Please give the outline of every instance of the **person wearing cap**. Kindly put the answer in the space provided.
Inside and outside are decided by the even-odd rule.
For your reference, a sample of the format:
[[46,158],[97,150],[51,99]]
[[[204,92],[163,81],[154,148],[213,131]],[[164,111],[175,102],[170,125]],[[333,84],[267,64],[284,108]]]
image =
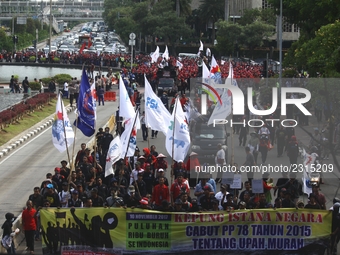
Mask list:
[[305,206],[303,201],[299,200],[296,204],[296,208],[301,209],[303,209]]
[[305,208],[312,209],[321,209],[320,205],[316,202],[316,198],[314,194],[312,193],[310,193],[308,199],[309,199],[308,204],[305,205]]
[[164,180],[165,181],[164,177],[159,177],[158,179],[159,183],[154,188],[152,194],[152,198],[151,203],[155,205],[156,208],[161,207],[162,203],[164,200],[168,201],[170,200],[170,196],[169,187],[164,184]]
[[14,214],[9,212],[5,214],[6,221],[3,224],[1,228],[2,228],[3,232],[2,239],[5,239],[6,237],[10,238],[10,242],[11,246],[6,249],[8,254],[15,254],[15,245],[12,238],[13,234],[12,227],[13,227],[13,223],[15,219]]
[[124,202],[128,208],[134,208],[138,206],[141,199],[141,198],[137,192],[136,194],[135,187],[132,185],[131,184],[128,188],[128,190],[127,194],[125,194],[124,198]]
[[160,99],[161,99],[162,102],[166,109],[169,110],[169,99],[166,91],[163,91],[163,93]]
[[[227,195],[230,193],[227,190],[227,185],[223,184],[221,184],[220,189],[220,191],[215,194],[215,198],[219,201],[219,205],[217,205],[221,208],[219,209],[222,209],[222,204],[227,202],[226,194]],[[224,198],[224,201],[221,200]]]
[[144,197],[139,201],[139,205],[137,207],[141,209],[147,210],[151,210],[152,209],[149,205],[149,203],[148,198]]
[[165,161],[166,156],[164,154],[160,153],[159,155],[158,153],[157,160],[155,163],[155,171],[161,168],[161,170],[162,168],[165,172],[168,167],[168,164],[166,160]]
[[62,208],[66,208],[67,206],[68,201],[71,197],[71,193],[69,191],[69,186],[67,182],[63,182],[62,185],[62,191],[58,192],[61,205]]
[[246,202],[242,201],[241,200],[238,204],[238,209],[241,210],[247,209],[246,206]]
[[61,207],[59,196],[55,189],[54,188],[52,184],[49,184],[45,187],[47,188],[47,192],[43,195],[44,200],[48,200],[50,202],[50,206],[53,207]]
[[188,193],[190,192],[190,190],[186,180],[184,178],[182,173],[179,173],[175,182],[171,185],[170,192],[171,203],[173,204],[176,199],[179,198],[180,194],[184,191]]
[[201,207],[204,211],[208,211],[212,209],[213,208],[212,201],[213,199],[214,201],[215,197],[212,191],[211,186],[210,186],[206,184],[203,188],[203,196],[200,197],[199,202]]
[[144,171],[145,170],[141,168],[141,163],[137,161],[135,164],[135,168],[132,171],[130,177],[130,183],[128,184],[132,185],[133,183],[133,182],[137,181],[138,178],[137,177],[138,173],[143,173]]
[[46,178],[41,184],[41,188],[40,186],[41,192],[41,194],[44,195],[44,193],[48,190],[46,189],[45,189],[47,184],[52,183],[55,189],[59,188],[58,187],[57,183],[56,182],[52,180],[52,175],[53,177],[52,173],[48,173],[46,174]]
[[61,175],[61,169],[59,167],[55,167],[54,172],[56,173],[52,176],[52,180],[56,183],[57,183],[58,187],[57,190],[60,191],[62,190],[62,184],[64,181],[65,180],[63,175]]
[[83,201],[79,199],[78,191],[74,189],[71,193],[72,193],[71,198],[68,200],[67,207],[68,208],[76,207],[81,208],[83,207]]
[[164,184],[167,186],[169,186],[169,182],[167,178],[165,177],[165,173],[164,169],[160,168],[157,170],[157,174],[155,179],[154,180],[153,186],[157,186],[155,185],[159,184],[159,178],[163,177],[164,179]]
[[90,192],[90,197],[92,201],[92,206],[95,207],[103,207],[104,205],[104,199],[100,196],[98,194],[98,190],[95,188],[93,188]]
[[185,208],[184,210],[182,206],[183,206],[182,200],[178,198],[179,199],[176,199],[174,204],[174,208],[173,212],[185,212]]
[[207,186],[209,187],[211,194],[212,195],[214,195],[213,189],[212,185],[207,181],[211,178],[206,174],[203,174],[199,180],[199,182],[196,186],[195,188],[194,195],[197,197],[198,205],[200,205],[200,201],[201,197],[203,197],[205,193],[204,191],[204,187]]
[[181,173],[185,179],[186,178],[187,178],[186,174],[187,172],[185,168],[185,166],[183,162],[183,160],[179,160],[174,162],[176,163],[173,165],[173,171],[175,179],[177,179],[178,174]]
[[30,254],[34,254],[34,238],[35,232],[37,228],[37,217],[36,219],[37,212],[33,207],[33,203],[29,199],[26,203],[26,208],[23,210],[22,215],[22,224],[25,235],[26,243],[26,245],[30,251]]
[[197,184],[197,168],[200,169],[200,165],[201,166],[198,158],[198,154],[195,152],[191,152],[188,159],[186,163],[186,168],[190,187],[195,187]]
[[65,181],[66,180],[70,174],[70,168],[67,167],[68,162],[65,160],[63,160],[59,163],[61,163],[60,172],[61,175],[64,176]]

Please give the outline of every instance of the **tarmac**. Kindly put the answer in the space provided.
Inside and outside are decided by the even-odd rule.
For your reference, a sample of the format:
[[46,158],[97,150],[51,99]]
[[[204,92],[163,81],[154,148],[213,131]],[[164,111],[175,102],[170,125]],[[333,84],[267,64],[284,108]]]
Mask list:
[[[25,142],[41,132],[45,129],[49,127],[53,122],[53,114],[41,122],[37,124],[30,129],[19,135],[4,145],[0,147],[0,158],[3,157],[13,150],[15,149]],[[310,140],[309,136],[300,128],[297,127],[295,128],[296,134],[300,144],[308,145]],[[26,251],[26,243],[24,238],[21,240],[16,240],[16,254],[29,254],[29,251]],[[309,117],[309,126],[304,127],[310,132],[312,132],[314,127],[319,127],[317,128],[322,129],[322,123],[318,123],[315,117]],[[39,241],[35,241],[35,253],[33,254],[41,255],[43,254],[42,247],[42,240]],[[73,108],[66,106],[68,112],[72,111]],[[0,251],[6,253],[6,252],[2,246]],[[20,220],[18,218],[18,223]],[[22,238],[24,236],[21,234]]]

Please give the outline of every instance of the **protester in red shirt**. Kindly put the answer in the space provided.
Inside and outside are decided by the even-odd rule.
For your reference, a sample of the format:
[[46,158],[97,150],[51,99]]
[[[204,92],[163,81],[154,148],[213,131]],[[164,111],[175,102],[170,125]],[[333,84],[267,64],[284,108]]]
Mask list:
[[157,184],[154,188],[152,196],[152,203],[154,203],[157,207],[161,207],[162,203],[162,201],[166,200],[168,203],[170,198],[169,187],[164,184],[165,180],[164,177],[159,177],[158,182],[159,180],[159,184]]
[[171,195],[171,203],[173,204],[176,199],[179,198],[180,194],[183,192],[189,193],[190,191],[190,190],[187,183],[186,185],[185,180],[182,173],[179,173],[177,176],[177,181],[176,181],[172,184],[170,189]]
[[30,254],[34,254],[34,239],[35,233],[37,226],[37,220],[36,216],[37,212],[33,207],[33,204],[31,200],[28,200],[26,204],[26,208],[22,213],[22,223],[25,234],[26,244],[27,248],[30,250]]

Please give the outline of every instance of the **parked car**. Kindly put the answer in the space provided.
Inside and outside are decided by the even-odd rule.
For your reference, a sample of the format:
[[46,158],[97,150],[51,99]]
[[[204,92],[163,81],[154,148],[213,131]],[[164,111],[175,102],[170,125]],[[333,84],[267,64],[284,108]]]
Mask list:
[[159,81],[157,89],[158,93],[158,96],[162,96],[162,95],[164,91],[167,92],[168,96],[174,96],[177,92],[174,80],[173,78],[160,78]]

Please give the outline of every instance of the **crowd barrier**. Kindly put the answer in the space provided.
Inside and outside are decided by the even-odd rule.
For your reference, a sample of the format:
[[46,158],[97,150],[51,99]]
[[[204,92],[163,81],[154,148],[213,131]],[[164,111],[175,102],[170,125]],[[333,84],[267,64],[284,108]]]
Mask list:
[[105,91],[104,97],[104,101],[116,101],[116,92],[108,91],[106,93]]

